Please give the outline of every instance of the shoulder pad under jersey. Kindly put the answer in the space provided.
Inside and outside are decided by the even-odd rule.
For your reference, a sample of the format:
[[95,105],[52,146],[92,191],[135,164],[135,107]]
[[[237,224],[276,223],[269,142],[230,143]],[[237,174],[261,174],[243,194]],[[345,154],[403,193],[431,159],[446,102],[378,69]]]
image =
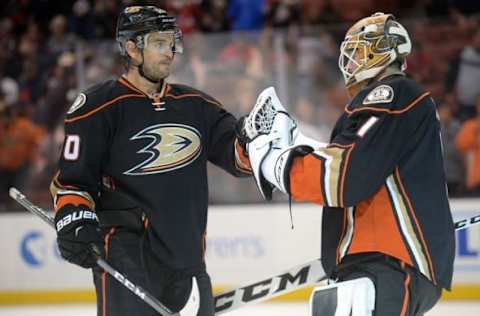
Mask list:
[[183,97],[199,98],[204,101],[210,104],[217,105],[215,106],[223,107],[223,105],[217,100],[211,96],[201,91],[189,86],[181,84],[169,84],[171,88],[167,93],[167,97],[168,96],[175,98],[185,98]]
[[121,95],[120,87],[117,85],[115,80],[109,80],[93,86],[80,93],[79,93],[66,113],[66,122],[73,119],[84,116],[95,111],[98,108],[113,100],[117,97]]
[[346,109],[347,112],[366,111],[377,111],[398,113],[407,110],[430,93],[425,92],[419,84],[412,80],[402,76],[396,76],[379,82],[375,82],[359,92],[352,100]]

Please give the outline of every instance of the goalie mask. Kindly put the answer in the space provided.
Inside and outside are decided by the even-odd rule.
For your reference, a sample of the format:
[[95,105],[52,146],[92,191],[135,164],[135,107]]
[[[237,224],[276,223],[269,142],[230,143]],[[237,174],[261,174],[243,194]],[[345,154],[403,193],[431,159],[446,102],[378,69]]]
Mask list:
[[352,96],[361,87],[367,84],[369,80],[375,77],[391,64],[397,61],[402,65],[402,71],[406,68],[405,58],[411,51],[411,40],[405,28],[395,20],[393,15],[381,13],[376,13],[373,15],[363,19],[354,24],[347,32],[345,38],[340,47],[339,66],[344,78],[346,86]]
[[128,40],[135,42],[136,46],[141,49],[145,48],[148,34],[154,32],[160,32],[171,33],[173,37],[172,43],[165,49],[170,49],[174,53],[183,53],[182,34],[176,23],[175,17],[169,15],[165,10],[152,6],[130,6],[123,10],[118,19],[116,33],[116,40],[119,45],[121,56],[127,56],[125,45]]

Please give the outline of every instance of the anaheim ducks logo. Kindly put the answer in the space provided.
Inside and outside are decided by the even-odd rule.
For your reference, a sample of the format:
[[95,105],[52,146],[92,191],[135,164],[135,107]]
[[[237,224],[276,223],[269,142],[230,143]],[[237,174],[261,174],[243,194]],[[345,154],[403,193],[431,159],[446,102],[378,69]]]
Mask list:
[[143,162],[125,172],[126,175],[142,175],[163,173],[178,169],[188,165],[194,161],[200,155],[201,149],[200,133],[194,128],[186,125],[178,124],[159,124],[146,128],[129,139],[134,140],[149,138],[147,139],[151,139],[151,143],[136,153],[147,153],[151,156]]

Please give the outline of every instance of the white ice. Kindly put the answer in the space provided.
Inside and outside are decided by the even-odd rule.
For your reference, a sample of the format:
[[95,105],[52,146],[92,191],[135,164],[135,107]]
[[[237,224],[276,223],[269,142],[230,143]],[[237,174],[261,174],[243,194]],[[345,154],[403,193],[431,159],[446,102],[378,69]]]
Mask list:
[[[96,316],[95,305],[28,305],[26,306],[13,306],[9,307],[5,306],[0,306],[0,316]],[[223,315],[227,316],[308,316],[308,304],[304,303],[265,303],[243,308]],[[455,302],[441,302],[425,316],[449,316],[453,315],[472,316],[480,316],[480,301],[457,301]]]

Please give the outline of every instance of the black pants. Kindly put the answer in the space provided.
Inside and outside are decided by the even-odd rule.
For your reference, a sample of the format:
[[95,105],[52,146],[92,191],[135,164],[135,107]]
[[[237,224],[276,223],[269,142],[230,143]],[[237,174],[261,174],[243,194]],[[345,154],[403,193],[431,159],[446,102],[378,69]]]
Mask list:
[[369,253],[367,254],[362,254],[347,256],[337,268],[335,274],[339,281],[345,281],[364,277],[368,277],[374,282],[376,293],[375,316],[419,316],[423,315],[433,307],[438,301],[441,295],[441,289],[432,283],[418,271],[406,265],[395,259],[388,256],[376,253]]
[[[147,290],[166,306],[174,312],[183,307],[190,293],[192,275],[196,277],[200,293],[200,308],[198,316],[214,316],[214,311],[212,290],[210,278],[204,269],[196,269],[195,271],[173,270],[167,267],[159,265],[151,260],[147,253],[143,261],[141,248],[143,233],[135,232],[122,228],[111,228],[105,230],[105,238],[107,251],[106,256],[108,262],[116,269],[124,274],[129,280]],[[158,316],[158,313],[111,276],[105,273],[99,268],[94,268],[93,273],[97,299],[97,316]]]

